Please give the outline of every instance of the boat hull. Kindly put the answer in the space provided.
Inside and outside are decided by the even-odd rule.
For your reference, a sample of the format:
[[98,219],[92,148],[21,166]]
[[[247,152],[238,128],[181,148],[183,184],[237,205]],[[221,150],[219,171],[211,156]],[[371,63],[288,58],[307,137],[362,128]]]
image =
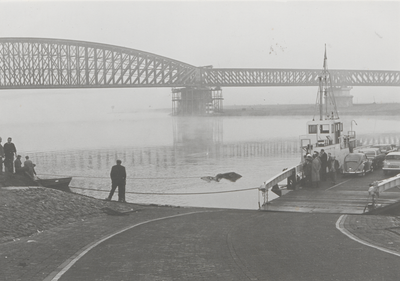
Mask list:
[[64,178],[60,178],[44,179],[38,179],[37,182],[39,185],[44,187],[51,188],[63,191],[67,191],[70,192],[69,185],[72,179],[72,177],[68,177]]

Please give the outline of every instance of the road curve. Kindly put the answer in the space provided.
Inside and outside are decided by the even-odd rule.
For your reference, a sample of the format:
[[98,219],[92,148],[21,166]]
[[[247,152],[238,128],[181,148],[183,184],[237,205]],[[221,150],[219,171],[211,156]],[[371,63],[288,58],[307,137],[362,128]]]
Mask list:
[[378,250],[359,243],[347,237],[335,227],[340,215],[332,214],[277,213],[240,210],[216,210],[209,212],[199,212],[142,223],[101,242],[79,259],[60,276],[59,280],[180,280],[308,280],[396,280],[400,276],[399,257]]

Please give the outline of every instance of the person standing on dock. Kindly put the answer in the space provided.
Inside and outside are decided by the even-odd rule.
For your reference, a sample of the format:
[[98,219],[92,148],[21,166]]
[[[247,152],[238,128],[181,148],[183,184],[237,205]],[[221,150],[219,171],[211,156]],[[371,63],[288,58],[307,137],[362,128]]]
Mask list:
[[330,156],[329,159],[328,164],[329,170],[329,174],[333,184],[336,184],[337,178],[337,172],[339,168],[339,163],[337,159],[335,159],[335,156]]
[[322,181],[326,181],[327,177],[327,167],[328,157],[324,150],[325,149],[321,149],[320,155],[321,163],[321,171],[320,169],[321,175],[321,179]]
[[5,159],[4,161],[5,167],[9,173],[13,173],[14,168],[13,170],[14,155],[17,156],[17,151],[15,146],[14,143],[10,142],[12,141],[12,138],[10,136],[7,141],[8,142],[4,144],[4,149]]
[[4,151],[3,147],[1,143],[2,142],[2,138],[0,136],[0,174],[4,173],[3,172],[3,163],[4,155]]
[[318,188],[319,186],[320,177],[321,161],[319,158],[317,153],[314,153],[311,168],[311,174],[312,186]]
[[111,200],[116,188],[118,187],[118,201],[123,203],[127,202],[125,200],[125,195],[126,175],[126,171],[125,167],[121,165],[122,161],[121,160],[117,160],[115,165],[112,167],[110,175],[112,183],[112,187],[108,197],[104,200],[108,201],[112,201]]
[[303,169],[305,182],[305,186],[311,186],[311,182],[312,164],[312,156],[309,154],[308,153],[305,157],[305,160],[303,165]]

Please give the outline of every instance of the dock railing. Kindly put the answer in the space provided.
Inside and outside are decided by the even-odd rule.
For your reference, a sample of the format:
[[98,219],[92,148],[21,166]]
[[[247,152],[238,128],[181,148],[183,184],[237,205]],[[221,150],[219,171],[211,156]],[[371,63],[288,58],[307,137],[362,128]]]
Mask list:
[[400,186],[400,174],[398,174],[394,176],[380,181],[376,181],[371,184],[371,186],[375,187],[375,190],[380,193],[385,191],[391,188]]
[[400,186],[400,174],[396,174],[398,175],[379,181],[376,181],[370,184],[369,190],[368,191],[370,199],[371,197],[371,202],[369,203],[368,204],[364,210],[364,213],[366,210],[370,211],[376,208],[376,201],[378,197],[379,199],[379,194],[389,189]]
[[[287,178],[287,189],[292,190],[290,189],[295,189],[296,185],[302,177],[303,165],[299,164],[290,168],[285,169],[280,173],[271,178],[267,181],[262,184],[259,188],[259,209],[267,204],[269,204],[269,200],[268,191],[274,188],[279,188],[279,184]],[[263,202],[261,206],[260,199],[260,192],[261,194],[261,198],[263,198]]]

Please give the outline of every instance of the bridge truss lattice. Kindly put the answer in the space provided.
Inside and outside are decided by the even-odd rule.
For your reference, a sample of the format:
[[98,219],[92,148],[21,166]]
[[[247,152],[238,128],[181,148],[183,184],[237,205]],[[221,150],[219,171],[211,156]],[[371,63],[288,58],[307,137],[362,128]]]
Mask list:
[[[203,84],[210,86],[231,87],[266,86],[318,86],[318,77],[321,76],[321,70],[315,69],[202,69],[201,77]],[[333,85],[346,86],[400,86],[400,71],[357,70],[330,70],[329,74],[332,81]]]
[[195,84],[199,80],[197,67],[174,60],[153,54],[133,49],[103,44],[69,40],[25,38],[0,38],[0,89],[43,88],[90,88],[157,87],[183,87]]
[[[313,86],[318,85],[318,78],[321,74],[321,70],[315,69],[247,69],[199,67],[143,51],[117,46],[81,41],[41,38],[0,38],[0,89],[43,88],[85,88],[162,87],[238,87],[261,86]],[[344,86],[400,86],[400,71],[350,70],[329,70],[333,84]]]
[[[222,112],[222,96],[221,87],[300,86],[317,86],[321,70],[313,69],[251,69],[198,67],[182,62],[143,51],[117,46],[81,41],[41,38],[0,38],[0,89],[70,88],[124,88],[147,87],[168,87],[173,88],[173,111],[177,114],[184,112]],[[348,70],[331,70],[329,76],[333,84],[341,87],[364,86],[400,86],[400,71]]]

